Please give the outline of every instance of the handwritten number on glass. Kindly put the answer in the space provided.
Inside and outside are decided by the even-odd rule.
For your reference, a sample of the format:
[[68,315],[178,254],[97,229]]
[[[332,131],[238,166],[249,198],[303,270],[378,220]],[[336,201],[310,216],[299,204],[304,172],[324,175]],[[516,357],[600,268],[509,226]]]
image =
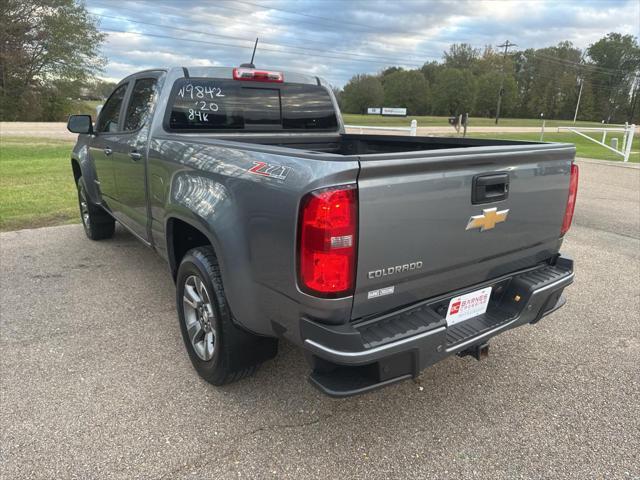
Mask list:
[[226,97],[223,93],[221,88],[212,86],[205,86],[195,85],[189,83],[179,89],[178,94],[179,98],[200,99],[213,99],[217,97]]
[[[193,100],[193,108],[188,108],[188,119],[192,121],[201,122],[209,122],[209,112],[215,112],[219,111],[218,98],[225,96],[221,88],[209,85],[195,85],[191,82],[178,89],[177,96],[182,99]],[[216,100],[215,102],[211,100]]]
[[203,112],[198,110],[190,109],[189,110],[188,120],[193,120],[197,119],[202,122],[208,122],[209,118],[208,117],[208,113]]
[[198,110],[204,111],[208,111],[217,112],[219,108],[217,104],[212,102],[201,101],[197,101],[196,100],[195,105]]

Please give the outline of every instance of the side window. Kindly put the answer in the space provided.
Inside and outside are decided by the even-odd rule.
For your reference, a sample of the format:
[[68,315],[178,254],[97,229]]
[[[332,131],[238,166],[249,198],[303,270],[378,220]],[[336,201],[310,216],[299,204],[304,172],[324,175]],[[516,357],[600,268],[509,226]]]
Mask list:
[[124,99],[128,84],[123,84],[116,89],[109,98],[101,110],[96,128],[96,132],[116,132],[119,130],[120,112],[123,100]]
[[126,113],[124,131],[131,131],[136,130],[143,126],[147,120],[153,103],[156,90],[156,86],[157,80],[153,78],[138,79],[134,86]]

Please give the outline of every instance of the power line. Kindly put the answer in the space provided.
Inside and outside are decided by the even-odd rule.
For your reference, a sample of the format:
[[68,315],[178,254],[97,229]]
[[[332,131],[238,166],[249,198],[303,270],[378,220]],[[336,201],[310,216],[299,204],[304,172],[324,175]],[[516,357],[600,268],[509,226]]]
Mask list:
[[[414,56],[419,58],[434,59],[438,59],[442,57],[438,55],[429,54],[425,52],[415,52]],[[248,14],[253,12],[249,11],[222,5],[217,2],[216,7]],[[234,18],[232,23],[239,23],[245,25],[249,25],[255,28],[256,24],[248,22]],[[165,10],[166,11],[173,12],[168,14],[169,15],[180,18],[180,16],[173,13],[176,10],[172,7],[162,6]],[[139,11],[118,7],[118,11],[127,11],[133,13],[137,15],[140,13]],[[322,41],[320,42],[315,44],[322,47],[326,45],[326,41]],[[262,32],[252,31],[253,34],[259,34],[261,38],[265,36]],[[370,28],[368,28],[369,33],[375,34],[380,33]],[[105,5],[103,4],[101,8],[111,8],[111,5],[107,4]],[[411,59],[413,60],[408,60],[408,62],[415,62],[420,61],[425,62],[422,60]],[[305,41],[305,37],[296,37],[301,41]],[[335,29],[339,30],[339,28],[334,26],[336,25],[334,21],[332,26]],[[397,62],[399,58],[395,56],[393,61]],[[423,35],[423,33],[413,32],[416,35]],[[355,53],[349,51],[349,54],[356,55]],[[377,55],[370,55],[384,58],[386,58],[381,56]],[[319,42],[315,38],[311,41]],[[128,20],[134,23],[137,22],[134,20]],[[210,35],[207,31],[205,35]],[[402,61],[407,61],[405,57]],[[100,5],[97,1],[95,4]],[[269,8],[264,6],[261,8]],[[324,47],[321,51],[325,51]],[[102,15],[101,13],[96,15]],[[165,25],[164,28],[168,28]],[[154,9],[159,7],[154,7]],[[317,24],[313,24],[317,26]],[[362,41],[362,37],[360,40]]]
[[[247,38],[238,37],[184,28],[130,19],[126,17],[109,15],[104,14],[90,13],[94,16],[104,18],[124,20],[131,23],[157,27],[158,28],[170,29],[176,31],[183,31],[188,33],[204,35],[240,41],[254,41]],[[394,58],[368,54],[363,54],[346,51],[337,51],[336,54],[345,55],[368,59],[383,60],[386,62],[397,62],[409,64],[420,60],[395,57]],[[279,43],[262,41],[260,45],[270,45],[278,47],[283,47],[296,49],[305,51],[322,52],[327,52],[327,49],[318,49],[307,47],[301,47],[285,43]]]
[[[157,34],[108,29],[101,29],[101,31],[108,33],[119,33],[128,34],[181,41],[185,42],[240,49],[245,50],[251,47],[248,45],[242,45],[219,42],[215,42],[170,36]],[[389,63],[370,60],[353,59],[334,55],[315,55],[319,57],[340,60],[349,60],[367,63],[381,64],[388,65]],[[588,81],[592,91],[598,91],[602,92],[606,89],[608,92],[611,87]],[[559,77],[551,77],[537,73],[532,77],[532,81],[543,79],[557,81]],[[298,54],[301,52],[290,52],[285,49],[272,49],[263,47],[262,49],[278,53],[291,53]],[[245,39],[241,39],[241,41],[253,43],[254,40]],[[419,65],[414,64],[413,67],[419,67]],[[595,86],[600,88],[592,88]],[[504,93],[501,88],[502,95]]]
[[[236,24],[247,25],[255,29],[256,23],[243,20],[237,18],[233,18],[233,23]],[[221,5],[216,3],[216,7],[248,14],[253,12]],[[165,15],[180,18],[180,15],[173,14],[174,8],[165,6],[160,6],[159,9],[165,8],[164,12],[168,11],[172,12],[164,14]],[[128,12],[134,15],[139,15],[137,11],[118,8],[118,11]],[[251,31],[255,34],[259,34],[260,36],[264,36],[264,33],[253,30]],[[321,46],[327,45],[325,41],[320,43],[315,43],[316,45]],[[301,42],[308,40],[304,37],[298,37]],[[107,4],[106,6],[102,6],[101,8],[111,8],[111,5]],[[425,57],[432,58],[437,58],[436,56],[424,55]],[[92,2],[93,5],[101,5],[97,2]],[[311,40],[317,42],[317,39]],[[133,20],[129,20],[130,22],[134,22]],[[94,12],[93,15],[97,15]]]
[[[540,57],[538,60],[552,63],[554,65],[561,65],[565,67],[569,66],[575,68],[574,74],[577,80],[587,83],[591,91],[600,93],[606,95],[611,95],[611,91],[619,91],[624,88],[628,81],[635,82],[640,76],[638,75],[629,76],[626,80],[624,75],[607,75],[610,80],[605,83],[594,80],[592,76],[602,74],[602,72],[586,71],[581,71],[580,65],[565,65],[564,63],[555,61],[552,57]],[[557,81],[561,80],[563,73],[554,76],[546,75],[535,71],[528,76],[534,80],[545,79],[552,81]]]
[[498,48],[504,48],[504,53],[502,65],[501,70],[502,73],[501,78],[500,88],[497,103],[496,116],[495,120],[495,124],[498,124],[500,115],[500,111],[502,99],[504,92],[504,80],[505,76],[504,67],[504,63],[505,63],[509,48],[517,46],[516,44],[512,43],[508,40],[503,44],[498,46]]
[[[380,32],[369,25],[345,20],[341,20],[337,18],[332,18],[314,15],[272,6],[252,2],[244,0],[232,0],[236,3],[241,3],[268,10],[273,10],[323,21],[332,26],[336,23],[340,23],[359,27],[373,33],[378,33]],[[424,32],[413,31],[404,29],[403,34],[415,35],[420,37],[424,37]],[[440,0],[447,2],[451,0]],[[246,13],[252,13],[248,11],[243,11]],[[231,7],[223,7],[227,9]]]
[[[530,54],[532,57],[545,60],[563,64],[563,65],[572,66],[576,68],[581,68],[590,69],[596,71],[595,73],[599,73],[606,74],[612,76],[617,75],[623,72],[622,70],[615,70],[586,63],[574,62],[570,60],[557,57],[554,57],[534,52],[535,53]],[[613,73],[606,73],[611,72]]]
[[[128,31],[113,29],[99,29],[106,33],[120,33],[151,37],[154,38],[160,38],[186,42],[196,43],[217,46],[246,49],[251,47],[249,46],[218,42],[214,42],[184,38],[175,37],[166,35]],[[354,61],[384,65],[388,65],[391,63],[372,60],[351,58],[335,55],[314,54],[317,57],[333,59]],[[285,54],[288,53],[300,54],[300,52],[292,52],[285,49],[277,49],[261,47],[262,50]],[[406,64],[407,66],[411,66],[419,68],[422,65],[414,64]],[[246,41],[253,42],[253,40],[243,40]]]
[[[325,25],[320,25],[317,21],[302,19],[296,19],[295,21],[299,23],[305,23],[310,24],[316,26],[320,26],[325,29],[328,27],[334,30],[340,31],[342,27],[335,25],[337,21],[330,21]],[[215,7],[238,12],[248,14],[254,13],[254,11],[241,9],[228,6],[217,3]],[[256,4],[254,6],[261,8],[269,10],[276,10],[285,11],[282,9],[278,9]],[[287,20],[291,21],[293,19],[284,17],[282,20]],[[324,21],[328,21],[323,17],[322,17]],[[294,13],[293,11],[288,13]],[[314,18],[320,18],[319,16]],[[303,15],[298,13],[297,13],[299,15]]]
[[[324,23],[329,22],[331,26],[340,23],[357,26],[373,33],[377,32],[368,25],[350,21],[337,19],[315,15],[305,13],[243,0],[237,0],[236,3],[241,3],[262,9],[271,10],[318,20]],[[543,54],[537,53],[527,55],[524,51],[525,57],[534,56],[567,65],[601,71],[602,72],[616,72],[608,74],[612,76],[619,73],[620,71],[594,65],[574,62],[567,59],[563,59],[547,56]],[[413,65],[419,60],[397,57],[391,58],[373,54],[363,54],[347,51],[336,52],[337,55],[344,55],[365,58],[376,58],[386,61],[380,63],[392,62],[393,63],[402,63],[408,66]],[[315,49],[308,47],[300,47],[288,44],[269,42],[263,42],[275,46],[283,46],[300,50],[316,51],[325,52],[325,49]],[[253,12],[246,10],[232,7],[218,3],[216,7],[248,14]],[[205,32],[198,32],[184,29],[182,30],[236,40],[244,41],[249,39],[244,39]],[[128,19],[129,22],[151,25],[163,28],[172,28],[176,31],[182,29]],[[420,52],[416,52],[417,55],[423,58],[437,59],[438,57]],[[234,23],[242,23],[254,26],[255,24],[234,19]],[[407,33],[423,36],[423,33],[407,31]],[[100,14],[93,14],[110,18],[116,18],[116,17]]]
[[[550,81],[559,81],[562,79],[562,75],[551,75],[546,73],[534,72],[526,75],[527,79],[532,83],[545,80]],[[583,78],[585,82],[589,86],[592,91],[600,91],[602,92],[611,90],[611,84],[604,84],[596,82],[593,82],[591,78],[587,76]],[[516,74],[516,80],[524,76],[521,74]],[[579,76],[574,74],[576,76],[576,80],[578,80]]]
[[277,7],[241,0],[235,0],[236,3],[241,3],[249,5],[255,7],[277,11],[301,16],[314,19],[319,19],[323,21],[328,22],[331,24],[339,23],[354,26],[361,27],[370,30],[372,26],[349,21],[313,15],[305,13],[293,11]]
[[[175,27],[137,20],[133,20],[126,17],[108,15],[104,14],[92,13],[92,15],[106,18],[119,19],[125,20],[134,23],[154,26],[160,28],[170,28],[174,30],[183,31],[217,37],[243,41],[248,41],[249,39],[188,29],[183,29]],[[577,67],[618,73],[619,71],[614,70],[589,64],[579,63],[564,59],[549,56],[538,53],[529,53],[523,52],[525,58],[535,57],[559,63]],[[422,61],[421,59],[402,57],[396,57],[392,58],[374,54],[362,54],[349,51],[339,51],[334,54],[366,58],[378,59],[390,62],[403,63],[407,65]],[[327,17],[323,17],[259,4],[251,2],[239,0],[238,2],[265,9],[279,11],[311,18],[315,18],[325,21],[333,20]],[[308,47],[300,47],[291,44],[266,41],[262,43],[277,46],[282,46],[299,50],[326,52],[326,49],[316,49]],[[337,22],[357,25],[370,31],[374,32],[369,26],[337,19],[333,23]],[[428,55],[422,52],[416,52],[416,56],[423,58],[435,59],[442,58],[432,55]],[[252,12],[227,6],[218,5],[222,8],[243,13],[252,13]],[[242,23],[254,26],[254,24],[235,19],[233,23]]]
[[[238,3],[241,3],[268,10],[273,10],[301,16],[309,18],[314,18],[326,22],[347,24],[357,26],[372,32],[371,26],[345,20],[335,19],[289,10],[278,7],[256,3],[245,0],[234,0]],[[607,74],[611,76],[616,75],[621,71],[589,64],[575,62],[555,57],[548,57],[542,54],[535,53],[533,54],[539,57],[546,57],[548,60],[561,62],[568,65],[572,65],[600,71],[604,74],[604,72],[615,72],[613,73]],[[404,32],[421,36],[423,33],[408,31]],[[497,46],[501,49],[504,45]],[[518,46],[513,44],[509,46]]]
[[[587,78],[584,81],[585,85],[589,86],[590,91],[595,93],[596,92],[607,94],[611,92],[611,86],[598,84],[595,84]],[[537,74],[529,77],[531,84],[536,84],[542,81],[553,82],[561,79],[557,76],[552,76],[540,74]],[[558,86],[559,90],[563,87]]]
[[[293,52],[288,49],[316,52],[323,52],[324,54],[315,53],[316,57],[340,60],[348,60],[381,65],[400,65],[419,68],[425,62],[420,63],[414,59],[410,59],[399,57],[386,57],[370,54],[364,54],[348,51],[329,52],[325,49],[316,49],[308,47],[301,47],[285,43],[267,42],[263,44],[278,47],[285,47],[275,49],[262,47],[263,50],[271,51],[277,53],[293,53],[298,55],[302,52]],[[226,35],[207,32],[135,20],[125,17],[93,13],[91,14],[99,17],[124,20],[132,23],[157,27],[216,37],[243,42],[253,42],[253,39],[248,39]],[[559,64],[577,69],[585,68],[595,70],[590,73],[602,73],[597,70],[615,72],[617,71],[602,67],[574,62],[568,60],[536,53],[523,53],[525,58],[536,58],[540,60]],[[248,48],[242,45],[174,37],[169,35],[149,34],[138,32],[131,32],[120,30],[110,30],[114,33],[125,33],[197,43],[243,49]],[[328,17],[323,17],[264,6],[244,1],[242,3],[268,9],[285,11],[289,13],[328,21]],[[593,86],[608,89],[612,86],[594,82],[590,79],[589,83],[593,90],[599,90]],[[509,47],[518,46],[507,41],[508,46],[504,44],[497,47],[505,48],[505,56]],[[235,9],[228,7],[222,7],[246,13],[251,13],[244,10]],[[503,91],[503,84],[499,94],[498,102],[500,102]],[[428,58],[440,58],[430,55],[423,55]],[[557,80],[562,76],[555,76],[551,80]],[[545,78],[537,72],[535,76]],[[504,80],[504,64],[503,67],[503,75],[502,80]],[[356,23],[343,21],[343,23]],[[605,74],[611,76],[615,74]],[[368,28],[364,25],[358,25]]]
[[[534,53],[524,55],[528,60],[535,59],[539,61],[553,64],[555,66],[571,67],[575,72],[576,77],[584,77],[587,73],[586,78],[590,85],[595,85],[610,90],[615,83],[620,83],[624,77],[621,70],[614,74],[609,74],[601,72],[597,70],[590,70],[599,67],[588,64],[583,64],[563,59]],[[592,75],[605,75],[611,78],[618,77],[618,82],[610,82],[604,83],[593,80]],[[536,77],[556,79],[560,78],[563,74],[553,77],[546,76],[535,69],[529,76]],[[633,75],[628,78],[632,81],[640,77],[639,75]]]
[[[269,10],[275,10],[305,17],[318,19],[324,22],[339,23],[361,27],[368,31],[372,31],[370,26],[354,22],[313,15],[305,13],[293,11],[268,5],[264,5],[244,0],[236,0],[237,2]],[[571,61],[567,59],[562,59],[555,57],[546,56],[537,52],[533,54],[539,58],[545,58],[549,61],[554,61],[563,65],[573,66],[575,68],[583,68],[591,70],[591,73],[598,74],[607,75],[611,77],[618,75],[621,71],[595,65],[576,62]],[[498,102],[496,124],[498,121],[501,97],[503,93],[503,89],[501,86]],[[406,33],[422,36],[422,33],[406,31]],[[518,45],[513,44],[506,46],[506,51],[510,47]],[[501,48],[505,47],[504,44],[497,47]],[[605,88],[612,88],[609,86],[602,86]],[[509,40],[505,43],[509,44]],[[634,78],[638,78],[637,74]],[[591,82],[592,86],[595,83]]]
[[[560,80],[564,74],[569,75],[575,76],[577,81],[581,76],[576,72],[572,73],[568,71],[561,72],[559,75],[548,74],[547,72],[534,71],[532,72],[527,72],[525,76],[525,74],[521,73],[516,74],[516,77],[526,76],[530,79],[539,79],[556,80]],[[600,87],[605,88],[610,88],[612,85],[599,82],[595,82],[588,76],[583,76],[587,82],[591,85]]]

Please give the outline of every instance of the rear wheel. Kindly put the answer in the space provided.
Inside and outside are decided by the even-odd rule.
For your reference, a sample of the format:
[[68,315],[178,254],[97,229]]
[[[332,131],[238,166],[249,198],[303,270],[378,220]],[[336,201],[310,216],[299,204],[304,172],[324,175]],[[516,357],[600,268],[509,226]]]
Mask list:
[[88,238],[95,240],[99,240],[113,237],[115,229],[115,221],[109,214],[100,207],[91,202],[87,194],[84,179],[80,177],[77,184],[78,194],[78,199],[81,218],[85,232]]
[[227,303],[216,257],[211,247],[199,247],[191,250],[184,256],[179,267],[177,277],[177,307],[183,339],[192,364],[200,376],[214,385],[221,385],[235,381],[252,374],[262,362],[275,356],[277,352],[277,339],[257,336],[242,329],[235,324]]

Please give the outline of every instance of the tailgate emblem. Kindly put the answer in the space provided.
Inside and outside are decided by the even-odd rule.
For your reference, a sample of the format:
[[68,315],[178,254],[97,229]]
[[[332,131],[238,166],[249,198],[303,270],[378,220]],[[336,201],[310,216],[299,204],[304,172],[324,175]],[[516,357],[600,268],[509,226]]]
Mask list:
[[489,209],[483,209],[483,213],[481,215],[471,216],[466,228],[468,230],[479,228],[481,232],[495,228],[496,224],[506,221],[509,209],[498,211],[497,208],[491,208]]

